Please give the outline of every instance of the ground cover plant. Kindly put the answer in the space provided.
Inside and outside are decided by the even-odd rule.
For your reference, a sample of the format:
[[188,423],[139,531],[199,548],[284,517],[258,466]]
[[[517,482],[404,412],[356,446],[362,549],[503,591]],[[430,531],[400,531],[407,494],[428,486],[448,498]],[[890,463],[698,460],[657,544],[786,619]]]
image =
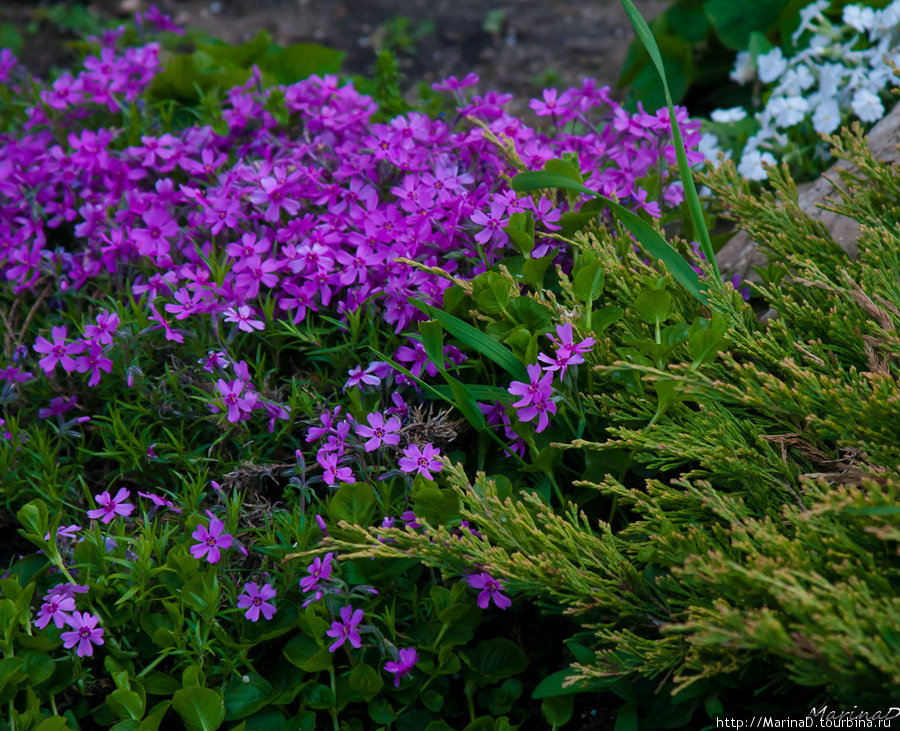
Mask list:
[[[871,229],[860,262],[846,262],[796,210],[789,181],[778,179],[783,200],[753,198],[732,166],[704,180],[789,269],[771,267],[757,292],[783,314],[775,326],[760,326],[741,292],[719,278],[692,182],[676,173],[701,160],[698,125],[681,110],[628,114],[593,83],[533,100],[531,107],[550,124],[539,132],[504,112],[502,94],[474,94],[477,78],[447,79],[435,89],[448,99],[442,116],[402,108],[387,55],[369,96],[334,74],[287,81],[271,70],[280,53],[263,40],[217,58],[214,46],[171,56],[146,31],[176,29],[153,10],[137,26],[89,40],[83,67],[42,84],[28,77],[8,51],[0,55],[3,113],[0,202],[3,338],[0,461],[4,515],[0,695],[9,728],[468,729],[591,727],[613,717],[618,728],[703,727],[719,716],[884,699],[895,679],[895,423],[896,238],[882,223],[895,207],[895,175],[873,163],[852,135],[839,142],[864,172],[843,206]],[[199,79],[193,94],[163,93],[164,63],[191,64]],[[223,88],[221,73],[245,73],[238,86]],[[843,318],[818,316],[841,303]]]

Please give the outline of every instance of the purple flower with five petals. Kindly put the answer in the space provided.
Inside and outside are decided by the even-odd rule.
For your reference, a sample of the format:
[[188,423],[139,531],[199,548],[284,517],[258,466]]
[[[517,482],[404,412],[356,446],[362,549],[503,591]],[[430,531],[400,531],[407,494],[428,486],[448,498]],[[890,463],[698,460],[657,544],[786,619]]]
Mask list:
[[225,526],[222,521],[216,518],[211,518],[209,529],[202,525],[198,526],[192,534],[193,538],[200,542],[190,547],[190,552],[195,559],[199,560],[205,556],[209,563],[217,563],[221,557],[221,549],[229,548],[233,541],[233,536],[223,532]]
[[351,605],[346,605],[340,611],[341,622],[336,621],[332,622],[331,629],[326,634],[330,637],[336,638],[336,641],[327,649],[331,652],[333,652],[344,643],[345,640],[349,640],[350,644],[355,648],[361,648],[361,640],[359,632],[356,628],[363,619],[364,614],[362,609],[353,610]]

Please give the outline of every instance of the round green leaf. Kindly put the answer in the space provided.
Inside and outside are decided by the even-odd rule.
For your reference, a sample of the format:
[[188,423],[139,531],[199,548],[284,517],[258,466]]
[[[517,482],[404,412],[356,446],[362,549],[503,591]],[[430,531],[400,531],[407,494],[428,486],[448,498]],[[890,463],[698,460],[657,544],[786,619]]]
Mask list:
[[181,717],[188,731],[214,731],[221,726],[225,718],[225,712],[224,701],[221,695],[212,689],[194,686],[178,690],[173,697],[172,706]]

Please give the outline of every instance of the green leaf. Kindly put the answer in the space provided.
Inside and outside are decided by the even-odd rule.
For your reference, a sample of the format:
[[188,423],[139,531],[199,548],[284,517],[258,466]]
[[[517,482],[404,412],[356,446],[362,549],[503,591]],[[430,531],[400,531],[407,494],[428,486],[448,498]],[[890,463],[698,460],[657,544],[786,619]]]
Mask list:
[[279,84],[289,85],[308,78],[314,74],[321,76],[339,73],[345,56],[344,52],[314,44],[295,44],[285,48],[281,52],[260,61],[260,68],[272,75]]
[[374,668],[369,665],[364,663],[360,663],[352,671],[349,678],[350,687],[360,695],[367,701],[372,700],[381,690],[384,684],[380,675]]
[[198,49],[222,64],[235,66],[245,69],[250,69],[254,63],[258,62],[267,54],[272,43],[272,39],[269,33],[261,29],[252,40],[242,44],[227,44],[222,41],[197,45]]
[[708,304],[708,298],[701,288],[701,279],[686,260],[648,223],[631,211],[615,202],[573,181],[566,176],[544,170],[520,173],[513,178],[512,187],[518,192],[524,192],[546,188],[557,188],[575,190],[597,197],[618,216],[648,254],[656,259],[661,260],[673,277],[693,296],[704,305]]
[[536,291],[541,291],[543,288],[543,282],[547,270],[551,264],[554,257],[550,256],[545,256],[537,259],[530,258],[525,260],[522,266],[522,276],[525,282],[529,285]]
[[[646,22],[637,10],[631,0],[621,0],[623,7],[631,22],[638,37],[646,49],[661,78],[666,97],[666,102],[669,113],[679,172],[685,191],[685,196],[693,226],[699,240],[700,247],[712,267],[715,277],[714,286],[723,286],[699,197],[697,193],[690,167],[687,160],[686,152],[667,81],[665,67],[655,40]],[[687,279],[683,279],[670,268],[672,275],[695,296],[694,291],[686,285]],[[767,0],[767,2],[780,2],[780,0]],[[657,254],[650,252],[657,258],[661,258]],[[682,276],[687,276],[682,269]],[[707,303],[701,298],[702,304]],[[668,267],[670,262],[665,262]]]
[[604,284],[604,273],[599,262],[593,262],[580,268],[574,277],[573,288],[574,293],[577,299],[582,302],[589,303],[594,301],[599,297],[603,290]]
[[516,379],[524,382],[528,382],[528,375],[524,365],[514,357],[511,351],[493,340],[476,328],[453,316],[436,309],[430,305],[414,300],[409,301],[426,315],[438,320],[447,332],[465,344],[496,363]]
[[549,329],[553,322],[553,313],[550,308],[528,297],[516,297],[511,300],[507,308],[507,314],[533,333]]
[[437,526],[457,523],[460,518],[460,509],[458,496],[454,491],[435,487],[424,487],[413,493],[413,511],[416,516],[425,519],[431,526]]
[[225,719],[229,721],[238,720],[248,717],[261,709],[267,704],[273,693],[273,689],[270,683],[260,675],[251,671],[247,675],[234,678],[226,684],[223,692],[225,700]]
[[172,699],[172,706],[179,715],[189,731],[214,731],[220,727],[225,719],[225,708],[222,696],[214,690],[201,687],[193,686],[176,691]]
[[546,721],[555,727],[565,725],[572,718],[574,707],[574,698],[570,695],[551,696],[544,698],[541,704],[541,710]]
[[[510,402],[516,398],[509,393],[507,389],[495,386],[490,386],[466,383],[464,387],[476,401],[487,402],[499,401],[504,402]],[[453,399],[453,391],[450,386],[440,385],[434,385],[433,388],[445,399],[449,401]]]
[[614,728],[614,731],[639,731],[638,720],[636,705],[633,701],[622,706],[619,710]]
[[49,525],[49,515],[47,506],[43,501],[38,499],[30,502],[25,505],[17,512],[16,516],[18,520],[32,536],[42,540],[48,531]]
[[132,690],[124,689],[118,689],[106,696],[106,702],[117,716],[122,719],[130,719],[138,721],[142,719],[144,715],[145,707],[144,701],[138,693]]
[[703,7],[709,21],[715,29],[720,41],[727,47],[734,51],[740,51],[748,48],[751,34],[758,31],[764,35],[776,23],[785,4],[785,0],[707,0]]
[[672,313],[673,296],[663,289],[652,289],[641,292],[634,300],[634,309],[640,318],[649,325],[656,325],[667,320]]
[[557,173],[568,177],[578,184],[582,184],[584,179],[577,168],[571,163],[562,159],[551,159],[546,162],[544,169],[554,173]]
[[[396,713],[387,699],[381,698],[376,698],[371,701],[368,706],[368,712],[371,719],[377,723],[382,724],[389,724],[394,721],[397,717]],[[423,702],[425,704],[424,695],[432,691],[426,691],[423,695]]]
[[481,642],[473,651],[465,651],[460,654],[467,665],[479,675],[486,685],[523,672],[528,665],[528,661],[520,647],[510,640],[503,638],[495,638]]
[[318,710],[330,709],[334,706],[336,701],[334,693],[330,687],[319,684],[314,684],[304,688],[302,693],[310,708]]
[[332,497],[328,505],[327,511],[329,516],[336,524],[342,520],[359,525],[366,525],[371,522],[375,509],[375,496],[370,485],[358,481],[357,483],[344,483]]

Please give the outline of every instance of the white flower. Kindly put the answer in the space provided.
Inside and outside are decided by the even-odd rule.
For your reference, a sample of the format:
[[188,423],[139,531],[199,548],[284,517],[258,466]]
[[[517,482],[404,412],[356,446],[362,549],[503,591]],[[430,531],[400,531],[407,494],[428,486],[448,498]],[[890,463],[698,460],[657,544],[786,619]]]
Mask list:
[[790,127],[798,123],[803,120],[809,107],[807,100],[800,96],[792,96],[788,97],[774,97],[769,100],[767,107],[772,113],[775,119],[776,125],[780,127]]
[[813,125],[816,132],[822,134],[831,134],[839,125],[841,121],[841,116],[839,106],[835,98],[830,98],[824,100],[817,106],[813,115]]
[[854,112],[861,121],[866,122],[875,122],[884,116],[885,110],[878,96],[868,89],[859,89],[854,95],[852,102],[852,107]]
[[799,65],[795,67],[787,69],[782,77],[778,92],[784,93],[788,95],[796,95],[810,88],[815,82],[815,78],[807,65]]
[[711,112],[710,119],[715,122],[724,123],[731,123],[743,120],[746,116],[746,111],[741,107],[734,107],[729,109],[717,109]]
[[758,75],[760,80],[764,83],[771,83],[778,79],[787,67],[787,62],[784,58],[780,48],[776,47],[765,54],[758,56],[757,61]]
[[[718,139],[714,134],[707,132],[702,134],[701,139],[697,147],[698,152],[704,155],[707,161],[714,167],[718,167],[718,156],[721,151]],[[730,151],[725,155],[730,157]]]
[[848,72],[848,68],[836,63],[824,63],[819,68],[819,89],[822,94],[826,96],[835,96],[842,85]]
[[801,23],[797,29],[791,36],[792,41],[795,46],[802,33],[809,29],[813,20],[821,16],[822,12],[830,7],[830,0],[818,0],[807,7],[800,10]]
[[859,32],[863,32],[874,27],[876,19],[875,12],[872,8],[865,7],[858,5],[846,5],[843,10],[843,22]]
[[752,81],[755,75],[755,68],[750,53],[746,51],[742,51],[737,54],[735,61],[735,66],[733,70],[730,74],[730,78],[737,83],[742,84]]
[[761,152],[757,149],[745,150],[738,168],[738,173],[748,180],[760,181],[767,179],[767,173],[763,167],[763,163],[774,165],[776,161],[770,152]]

